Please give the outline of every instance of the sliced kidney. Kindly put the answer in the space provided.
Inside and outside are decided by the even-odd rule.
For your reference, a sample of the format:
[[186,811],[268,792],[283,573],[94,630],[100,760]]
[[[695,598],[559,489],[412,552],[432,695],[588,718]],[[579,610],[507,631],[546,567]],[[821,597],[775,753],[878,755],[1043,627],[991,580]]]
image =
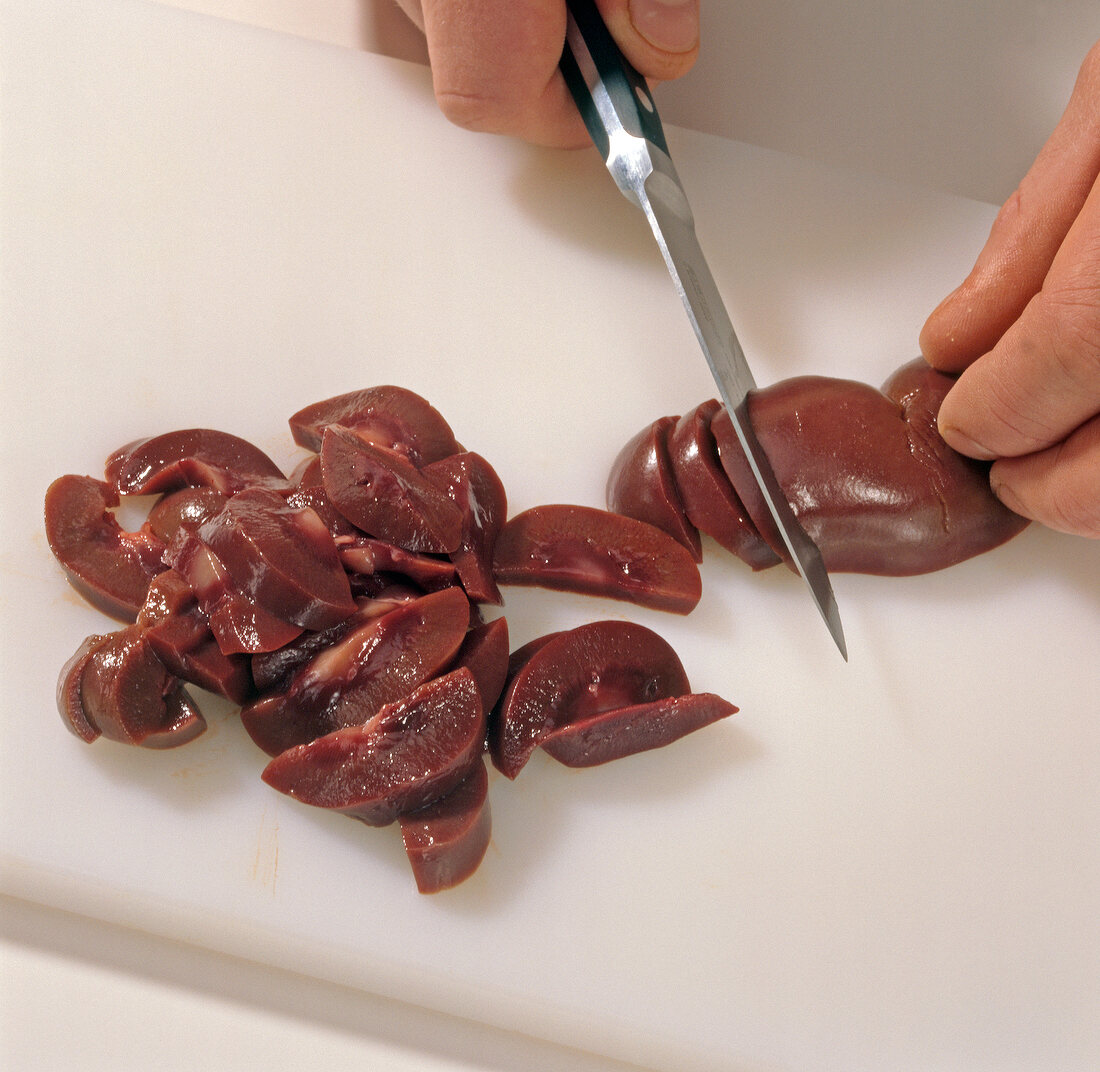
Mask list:
[[460,588],[453,587],[404,603],[376,618],[367,619],[335,643],[318,652],[296,671],[283,690],[266,694],[242,708],[241,721],[256,744],[271,756],[341,728],[369,721],[384,704],[395,703],[426,680],[443,670],[457,654],[469,627],[470,605]]
[[606,498],[608,510],[646,522],[665,531],[688,549],[697,563],[703,560],[698,528],[689,520],[675,479],[669,454],[669,435],[679,419],[675,417],[665,417],[653,422],[627,442],[614,462],[608,480]]
[[204,486],[192,487],[188,486],[162,495],[150,510],[147,521],[151,531],[167,544],[173,540],[181,527],[195,529],[214,516],[224,507],[227,497],[216,489]]
[[[98,734],[118,742],[158,749],[179,746],[192,740],[206,729],[205,720],[179,680],[169,672],[146,641],[142,627],[132,625],[93,642],[68,670],[79,675],[79,703],[84,722]],[[70,710],[61,711],[70,727],[87,740],[87,733],[80,733]],[[70,703],[74,684],[70,682],[62,686],[66,707]]]
[[136,532],[123,531],[113,511],[121,503],[118,493],[108,484],[88,476],[68,475],[53,480],[46,492],[44,514],[47,542],[73,587],[90,603],[104,613],[120,621],[134,622],[144,600],[150,581],[167,566],[161,561],[166,544],[146,525]]
[[344,728],[281,753],[268,764],[261,776],[269,785],[303,803],[345,813],[371,826],[386,826],[404,812],[416,811],[445,795],[470,774],[481,753],[484,731],[482,704],[473,675],[465,667],[425,682],[399,701],[385,706],[368,723]]
[[599,712],[576,718],[540,737],[539,747],[563,764],[573,767],[591,767],[645,751],[664,747],[689,734],[737,712],[737,708],[717,695],[708,693],[690,693]]
[[407,551],[387,542],[369,537],[338,537],[337,544],[340,562],[348,572],[365,576],[384,574],[400,575],[427,592],[456,583],[456,572],[454,564],[446,558]]
[[209,486],[228,496],[248,486],[261,485],[284,491],[289,490],[289,485],[279,467],[259,448],[235,435],[211,429],[194,428],[175,431],[135,441],[120,448],[109,457],[105,465],[105,478],[122,494],[147,494],[170,491],[189,486]]
[[335,425],[325,428],[320,454],[324,489],[335,508],[362,532],[414,552],[449,553],[459,547],[462,539],[462,514],[450,497],[401,454],[366,441],[351,429]]
[[721,465],[716,442],[710,426],[714,416],[722,407],[719,401],[712,399],[700,404],[677,420],[669,435],[668,448],[673,477],[688,518],[700,530],[755,570],[770,568],[779,563],[780,558],[764,541]]
[[448,423],[424,398],[407,389],[391,385],[381,385],[336,396],[310,405],[297,412],[288,420],[295,443],[319,452],[325,430],[333,424],[352,429],[365,441],[403,455],[412,465],[419,467],[438,460],[461,450]]
[[308,507],[295,508],[274,492],[259,488],[249,488],[229,498],[221,511],[198,528],[197,537],[218,556],[239,588],[275,617],[308,629],[325,629],[348,617],[355,609],[347,576],[341,563],[334,538],[317,513]]
[[471,876],[484,858],[491,836],[491,812],[488,796],[488,777],[485,763],[478,759],[468,775],[444,796],[420,809],[399,815],[399,823],[404,845],[420,894],[433,894],[456,886]]
[[254,692],[248,657],[241,653],[227,655],[221,651],[210,627],[208,619],[186,581],[174,570],[169,569],[158,575],[152,582],[136,623],[143,627],[146,642],[169,671],[184,681],[226,698],[239,705],[247,701]]
[[507,521],[496,543],[494,570],[498,584],[535,586],[628,601],[650,608],[684,614],[691,612],[701,598],[701,578],[691,552],[661,529],[635,519],[589,507],[569,505],[547,505],[529,509]]
[[609,620],[590,623],[558,634],[536,648],[514,674],[490,722],[489,741],[493,764],[505,775],[514,780],[545,735],[563,725],[607,711],[690,693],[689,682],[681,661],[667,641],[648,628],[631,622]]
[[471,626],[449,668],[467,667],[473,675],[484,704],[487,716],[501,695],[508,675],[509,661],[509,636],[506,618],[501,617],[487,623]]
[[274,651],[289,643],[302,633],[302,628],[266,610],[238,586],[221,560],[195,533],[182,529],[165,552],[165,561],[184,578],[209,622],[211,630],[221,651],[227,655],[239,653],[254,654]]
[[423,470],[425,476],[439,486],[458,507],[462,518],[461,537],[458,545],[450,554],[462,584],[471,600],[477,603],[500,605],[503,601],[493,573],[493,557],[496,541],[507,516],[507,498],[503,485],[494,469],[483,457],[472,452],[462,452],[432,463]]

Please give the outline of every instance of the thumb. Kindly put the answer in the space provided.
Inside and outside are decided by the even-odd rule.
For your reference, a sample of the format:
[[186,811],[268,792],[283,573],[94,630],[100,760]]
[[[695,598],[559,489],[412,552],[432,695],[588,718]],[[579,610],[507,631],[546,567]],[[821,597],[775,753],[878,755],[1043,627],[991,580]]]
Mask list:
[[644,76],[652,81],[669,81],[684,75],[692,66],[698,54],[700,35],[699,0],[597,0],[602,17],[628,60]]

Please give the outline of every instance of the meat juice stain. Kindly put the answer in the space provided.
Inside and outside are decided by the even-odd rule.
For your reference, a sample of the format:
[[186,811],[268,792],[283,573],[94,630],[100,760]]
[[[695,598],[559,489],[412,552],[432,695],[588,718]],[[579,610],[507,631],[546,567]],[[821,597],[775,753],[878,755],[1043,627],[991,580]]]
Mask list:
[[271,894],[274,898],[276,886],[278,863],[278,822],[265,805],[261,818],[257,839],[256,851],[251,868],[251,878],[262,886],[269,888]]

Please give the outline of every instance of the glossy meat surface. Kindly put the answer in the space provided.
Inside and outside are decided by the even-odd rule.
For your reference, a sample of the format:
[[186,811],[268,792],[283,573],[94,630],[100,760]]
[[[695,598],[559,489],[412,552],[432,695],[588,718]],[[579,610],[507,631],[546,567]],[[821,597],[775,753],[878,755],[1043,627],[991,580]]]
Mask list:
[[669,452],[669,436],[679,420],[675,417],[664,417],[659,419],[640,432],[625,445],[613,464],[608,480],[606,497],[609,510],[646,522],[666,532],[687,548],[697,563],[702,561],[699,531],[689,517],[673,472]]
[[422,808],[399,816],[402,839],[420,893],[429,894],[452,888],[470,877],[480,864],[488,847],[491,833],[491,810],[488,798],[488,777],[484,761],[475,761],[472,772],[445,795]]
[[535,648],[513,675],[491,724],[489,741],[493,763],[505,775],[514,780],[544,737],[559,726],[606,711],[687,693],[691,690],[682,662],[667,642],[648,628],[632,623],[609,620],[592,623],[562,632]]
[[941,569],[1000,545],[1023,529],[1027,522],[1004,507],[989,489],[988,465],[967,459],[947,446],[936,429],[936,414],[952,380],[918,360],[902,368],[885,385],[890,394],[851,381],[804,376],[757,392],[750,400],[750,416],[795,514],[819,547],[830,570],[888,575],[916,574]]
[[665,747],[685,736],[737,712],[737,708],[720,697],[707,693],[690,693],[649,702],[597,712],[576,718],[540,738],[539,746],[559,762],[572,767],[592,767],[645,751]]
[[711,429],[711,422],[722,405],[711,398],[678,419],[669,434],[668,445],[672,473],[688,520],[704,533],[756,570],[770,568],[781,560],[761,537],[721,465],[716,441]]
[[344,727],[367,721],[384,705],[395,702],[441,670],[454,658],[464,640],[469,624],[469,603],[459,588],[449,588],[402,604],[379,617],[367,618],[355,629],[312,656],[291,678],[285,689],[268,693],[241,709],[242,723],[258,746],[272,755]]
[[498,584],[535,586],[628,601],[655,609],[684,614],[695,608],[701,596],[701,579],[692,553],[661,529],[645,522],[589,507],[557,504],[532,508],[508,520],[497,541],[493,566]]
[[323,486],[331,502],[342,515],[365,534],[391,542],[409,552],[448,553],[458,548],[462,539],[462,513],[450,497],[401,454],[369,443],[351,429],[333,425],[325,429],[320,452]]
[[[46,524],[52,550],[74,585],[91,601],[133,625],[86,638],[60,671],[56,703],[67,728],[79,738],[158,748],[184,744],[203,731],[205,722],[184,683],[230,699],[253,741],[270,756],[263,780],[295,799],[381,827],[399,820],[406,853],[420,892],[439,893],[467,879],[482,861],[490,838],[490,757],[512,778],[543,739],[562,761],[589,765],[659,746],[720,716],[720,701],[690,696],[682,663],[656,632],[623,621],[601,622],[544,635],[511,651],[507,618],[485,619],[480,606],[503,603],[500,581],[604,596],[686,614],[702,593],[691,521],[682,521],[667,442],[675,421],[659,422],[640,436],[634,450],[662,485],[651,506],[674,531],[603,510],[576,506],[540,506],[508,520],[508,497],[497,473],[484,457],[461,447],[438,412],[413,392],[386,386],[324,400],[290,419],[296,438],[312,450],[286,479],[265,453],[237,437],[197,427],[129,443],[106,460],[107,481],[63,476],[46,494]],[[127,494],[126,510],[145,509],[146,519],[137,532],[123,532],[114,515]],[[136,497],[159,493],[151,507]]]
[[228,496],[253,484],[285,489],[286,481],[279,467],[261,450],[240,437],[213,429],[191,428],[171,432],[135,441],[115,451],[105,463],[105,478],[123,495],[146,494],[176,490],[188,486],[208,486]]
[[[989,465],[960,456],[946,445],[935,426],[939,407],[954,380],[917,359],[899,368],[879,390],[853,380],[804,375],[751,392],[748,407],[753,427],[797,518],[820,549],[829,571],[903,576],[939,570],[999,546],[1026,527],[1027,522],[1004,507],[988,487]],[[725,409],[712,400],[678,421],[670,436],[670,459],[686,517],[757,570],[789,557],[751,472]],[[612,470],[616,488],[654,480],[649,464],[633,456],[630,471]]]
[[109,635],[102,643],[95,642],[80,673],[79,688],[80,702],[87,723],[105,737],[119,742],[153,748],[169,748],[187,743],[205,730],[205,721],[178,679],[174,678],[156,656],[145,639],[141,627],[133,625]]
[[338,555],[336,543],[321,518],[309,507],[293,508],[280,496],[265,489],[251,487],[229,498],[221,511],[198,528],[198,537],[225,565],[237,586],[269,613],[303,628],[323,629],[336,624],[355,611],[349,584]]
[[424,467],[423,474],[443,490],[461,512],[461,533],[458,545],[449,555],[472,602],[500,605],[503,601],[493,573],[493,559],[496,542],[507,517],[507,496],[499,477],[487,460],[472,452],[461,452]]
[[315,403],[300,410],[288,420],[295,442],[319,452],[325,429],[332,425],[341,425],[354,430],[363,440],[400,454],[417,468],[461,451],[446,420],[427,400],[407,389],[392,385],[384,385],[351,392]]
[[462,781],[480,759],[484,730],[483,705],[471,672],[463,668],[417,687],[403,699],[382,708],[371,721],[337,731],[291,749],[274,758],[263,771],[262,779],[274,788],[306,804],[343,812],[372,826],[386,826],[404,812],[412,811],[438,800]]
[[165,568],[161,561],[164,542],[146,526],[134,533],[121,529],[113,511],[119,504],[119,496],[110,485],[86,476],[69,475],[55,479],[47,490],[44,507],[45,531],[50,548],[72,585],[90,603],[106,614],[120,621],[133,622],[143,602],[150,580]]

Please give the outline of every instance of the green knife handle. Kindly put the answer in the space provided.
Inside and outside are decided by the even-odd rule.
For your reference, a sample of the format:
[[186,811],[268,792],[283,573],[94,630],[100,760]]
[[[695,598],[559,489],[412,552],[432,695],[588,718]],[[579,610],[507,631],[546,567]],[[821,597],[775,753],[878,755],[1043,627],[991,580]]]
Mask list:
[[[619,123],[630,134],[651,142],[667,154],[668,148],[660,119],[647,83],[622,54],[602,18],[594,0],[567,0],[567,6],[587,50]],[[561,70],[591,137],[606,161],[610,158],[610,146],[607,123],[601,115],[588,80],[582,70],[583,59],[579,62],[567,38],[560,63]]]

